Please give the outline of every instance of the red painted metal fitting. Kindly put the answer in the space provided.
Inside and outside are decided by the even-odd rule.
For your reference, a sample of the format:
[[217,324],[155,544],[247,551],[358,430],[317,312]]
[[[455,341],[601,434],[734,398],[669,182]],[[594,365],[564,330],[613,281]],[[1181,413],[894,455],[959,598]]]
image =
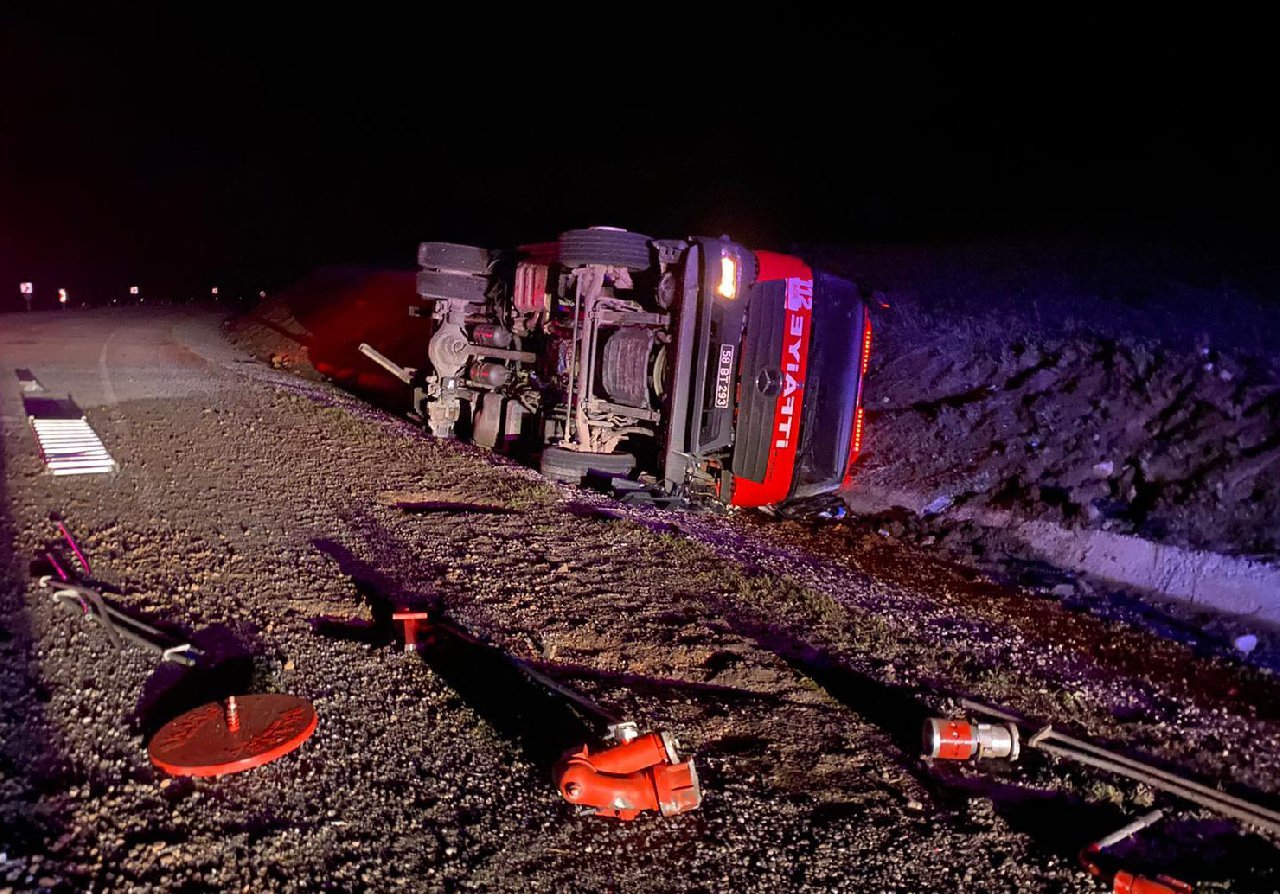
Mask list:
[[1091,876],[1102,878],[1111,877],[1113,894],[1192,894],[1192,885],[1162,874],[1153,879],[1135,875],[1123,870],[1107,871],[1098,861],[1105,860],[1104,850],[1134,835],[1162,819],[1164,814],[1162,810],[1154,810],[1111,834],[1086,846],[1079,854],[1080,863]]
[[1155,880],[1122,871],[1117,871],[1114,877],[1113,894],[1192,894],[1193,889],[1189,884],[1160,874]]
[[923,730],[923,757],[950,760],[967,760],[974,757],[1006,758],[1016,761],[1020,752],[1020,743],[1017,727],[1012,724],[996,724],[972,723],[963,719],[932,718],[926,721]]
[[650,733],[596,753],[590,757],[590,761],[593,767],[600,772],[611,774],[627,774],[639,771],[668,761],[677,762],[669,756],[662,734]]
[[400,622],[402,626],[403,651],[414,651],[418,649],[419,645],[418,639],[420,627],[429,627],[430,616],[428,612],[403,609],[393,613],[392,617],[394,621]]
[[661,815],[669,816],[697,809],[701,800],[700,783],[692,760],[680,763],[658,765],[651,769]]
[[556,783],[563,797],[571,803],[592,810],[596,815],[631,821],[646,810],[668,816],[696,809],[701,801],[700,784],[692,761],[680,761],[672,737],[664,732],[638,736],[593,754],[586,745],[564,756],[556,771]]
[[148,743],[148,752],[153,764],[170,775],[206,777],[239,772],[261,766],[296,750],[313,734],[319,722],[314,708],[307,700],[284,694],[237,695],[225,701],[208,703],[179,716],[163,726]]

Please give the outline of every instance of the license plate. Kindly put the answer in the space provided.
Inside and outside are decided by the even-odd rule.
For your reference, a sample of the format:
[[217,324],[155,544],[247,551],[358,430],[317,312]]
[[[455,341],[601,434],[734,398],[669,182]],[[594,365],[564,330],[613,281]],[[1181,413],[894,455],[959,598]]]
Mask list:
[[732,388],[733,366],[735,351],[735,346],[731,344],[721,344],[718,371],[715,389],[715,407],[722,409],[729,407]]

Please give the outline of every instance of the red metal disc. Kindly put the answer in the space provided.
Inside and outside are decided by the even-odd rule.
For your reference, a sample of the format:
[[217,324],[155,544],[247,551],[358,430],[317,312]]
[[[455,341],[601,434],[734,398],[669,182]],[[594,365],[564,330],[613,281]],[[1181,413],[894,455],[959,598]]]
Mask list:
[[314,707],[304,699],[285,694],[239,695],[224,702],[206,704],[183,714],[163,726],[153,737],[149,745],[150,758],[156,766],[168,773],[181,776],[213,776],[237,772],[261,766],[298,748],[316,730],[318,719]]

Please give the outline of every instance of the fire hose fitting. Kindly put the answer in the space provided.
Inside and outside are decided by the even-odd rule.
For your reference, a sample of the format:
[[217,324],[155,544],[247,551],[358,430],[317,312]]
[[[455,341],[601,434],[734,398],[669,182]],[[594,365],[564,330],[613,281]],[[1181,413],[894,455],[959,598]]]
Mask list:
[[680,761],[674,741],[668,733],[662,732],[633,737],[612,747],[592,753],[586,745],[565,755],[556,769],[557,787],[566,800],[597,815],[625,820],[635,819],[641,812],[652,811],[668,816],[696,809],[702,800],[699,782],[692,760]]
[[1113,894],[1192,894],[1193,889],[1190,884],[1163,874],[1150,878],[1116,868],[1108,870],[1105,865],[1113,863],[1103,854],[1111,847],[1135,835],[1163,819],[1164,811],[1157,808],[1107,836],[1086,846],[1079,854],[1080,863],[1090,875],[1102,879],[1110,879]]
[[923,730],[923,757],[950,760],[967,760],[971,758],[1005,758],[1016,761],[1020,753],[1019,729],[1013,723],[972,723],[963,719],[932,718],[926,721]]
[[1184,882],[1165,876],[1158,876],[1155,880],[1122,871],[1118,871],[1114,876],[1113,885],[1113,894],[1191,894],[1193,888]]

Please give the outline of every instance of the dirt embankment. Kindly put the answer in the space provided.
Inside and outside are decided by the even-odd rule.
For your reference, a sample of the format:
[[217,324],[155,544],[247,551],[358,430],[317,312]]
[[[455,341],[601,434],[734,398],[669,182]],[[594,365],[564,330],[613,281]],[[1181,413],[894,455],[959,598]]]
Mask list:
[[1280,304],[1266,301],[1274,282],[1261,272],[1224,276],[1211,265],[1138,249],[986,247],[935,250],[891,248],[817,251],[820,260],[880,289],[876,343],[867,389],[867,437],[856,480],[865,489],[914,494],[934,520],[922,537],[964,539],[947,520],[964,507],[1014,511],[1015,516],[1134,535],[1175,546],[1274,560],[1280,555],[1280,370],[1270,335],[1280,323]]

